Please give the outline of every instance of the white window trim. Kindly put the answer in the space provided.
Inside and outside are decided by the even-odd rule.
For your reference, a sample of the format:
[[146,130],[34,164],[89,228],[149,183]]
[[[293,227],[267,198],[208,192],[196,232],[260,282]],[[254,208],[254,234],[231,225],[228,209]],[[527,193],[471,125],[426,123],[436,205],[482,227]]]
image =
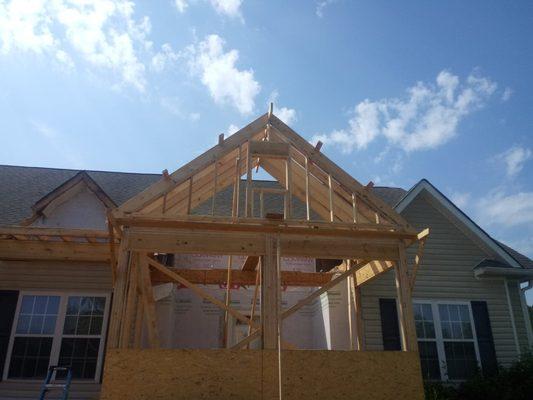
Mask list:
[[[446,300],[413,299],[413,304],[427,304],[431,305],[434,322],[435,335],[435,339],[423,338],[416,340],[419,341],[436,342],[437,346],[437,351],[439,359],[439,365],[441,376],[441,381],[449,381],[460,382],[464,380],[455,379],[451,380],[448,376],[447,365],[445,353],[444,342],[473,342],[478,366],[480,369],[481,365],[481,362],[474,320],[470,301]],[[444,339],[442,335],[441,322],[438,307],[440,305],[466,305],[468,309],[473,337],[472,339]]]
[[[107,292],[64,291],[20,290],[19,293],[8,346],[2,379],[3,381],[24,382],[30,383],[35,382],[41,383],[44,379],[32,379],[8,378],[8,375],[15,336],[38,337],[53,337],[53,341],[50,356],[49,365],[57,365],[59,358],[61,343],[63,337],[73,337],[82,338],[89,337],[93,338],[97,335],[63,335],[63,328],[66,312],[68,296],[100,297],[105,297],[106,301],[103,318],[102,329],[100,336],[100,342],[94,382],[96,383],[100,381],[102,369],[103,358],[107,335],[107,327],[109,316],[111,294]],[[35,296],[60,296],[59,311],[57,316],[55,330],[53,334],[16,334],[16,329],[23,297],[24,295]],[[92,382],[92,380],[82,380],[80,381]]]

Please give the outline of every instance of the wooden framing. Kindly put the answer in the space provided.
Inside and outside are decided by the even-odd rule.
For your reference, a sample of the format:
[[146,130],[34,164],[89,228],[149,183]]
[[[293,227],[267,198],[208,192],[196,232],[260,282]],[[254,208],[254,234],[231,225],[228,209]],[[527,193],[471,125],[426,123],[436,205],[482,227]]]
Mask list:
[[[296,348],[281,338],[283,321],[333,287],[346,281],[348,291],[351,349],[365,350],[361,299],[361,287],[387,271],[395,270],[403,351],[417,351],[411,295],[428,230],[418,232],[392,209],[320,152],[320,146],[314,147],[282,122],[270,111],[227,139],[220,138],[216,146],[112,211],[109,221],[121,235],[117,259],[115,290],[109,347],[140,346],[143,323],[151,348],[159,345],[152,284],[167,282],[179,283],[224,312],[224,348],[247,349],[252,341],[260,338],[263,349],[278,350],[278,379],[282,379],[281,348]],[[154,253],[218,254],[229,256],[228,269],[188,269],[167,267],[153,258]],[[280,271],[280,258],[298,256],[325,259],[344,259],[346,263],[333,273],[311,273]],[[255,285],[250,315],[231,306],[231,284],[238,285]],[[319,289],[282,311],[281,304],[281,285],[315,287]],[[283,197],[283,214],[277,210],[278,218],[265,218],[264,195],[267,191]],[[238,343],[231,343],[228,334],[230,316],[248,325],[248,336]],[[260,166],[279,181],[279,187],[254,187],[252,171]],[[218,215],[217,194],[232,186],[231,215]],[[225,302],[213,297],[200,285],[227,284]],[[405,248],[418,242],[419,248],[410,273]],[[296,198],[305,204],[305,217],[295,217],[292,201]],[[231,269],[232,256],[243,255],[247,257],[240,269]],[[197,215],[196,208],[205,202],[209,211],[204,215]],[[241,176],[246,174],[246,190],[241,204]],[[260,212],[254,212],[254,195],[259,192]],[[261,310],[259,324],[254,318],[258,297]]]
[[43,228],[20,226],[0,226],[0,260],[56,260],[79,261],[96,261],[109,263],[111,259],[110,245],[114,246],[115,238],[110,238],[109,233],[104,231],[83,229],[69,229]]

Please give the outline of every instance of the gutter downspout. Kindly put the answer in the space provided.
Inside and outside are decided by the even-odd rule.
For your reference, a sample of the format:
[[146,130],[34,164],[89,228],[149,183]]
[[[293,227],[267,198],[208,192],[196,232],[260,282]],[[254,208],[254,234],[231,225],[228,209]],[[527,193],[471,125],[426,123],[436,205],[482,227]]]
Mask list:
[[524,317],[526,328],[527,335],[528,339],[528,344],[531,350],[533,347],[533,334],[532,323],[527,306],[525,296],[525,292],[533,287],[533,280],[529,280],[527,286],[523,288],[520,287],[520,282],[517,283],[520,294],[520,298],[522,310]]
[[504,286],[507,299],[510,316],[511,323],[517,352],[517,355],[520,356],[521,354],[520,346],[519,344],[517,331],[514,316],[510,295],[508,287],[508,282],[507,278],[504,278]]

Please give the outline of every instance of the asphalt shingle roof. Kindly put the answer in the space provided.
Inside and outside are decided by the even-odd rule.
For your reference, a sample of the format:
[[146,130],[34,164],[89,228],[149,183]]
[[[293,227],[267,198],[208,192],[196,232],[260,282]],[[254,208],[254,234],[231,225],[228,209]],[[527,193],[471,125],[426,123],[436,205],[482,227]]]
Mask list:
[[[0,165],[0,225],[16,225],[33,214],[30,206],[77,174],[81,170]],[[132,173],[97,171],[85,171],[106,193],[119,206],[161,178],[161,174]],[[373,192],[393,208],[408,192],[401,188],[373,186]],[[216,203],[217,215],[231,215],[231,203],[233,189],[231,186],[217,194]],[[280,195],[270,194],[265,194],[264,203],[265,212],[280,212],[283,208],[283,202]],[[525,268],[533,268],[533,261],[515,250],[497,241],[500,246],[521,264]],[[293,198],[293,215],[302,219],[305,215],[305,205],[298,198]],[[207,200],[192,211],[196,214],[205,214],[211,212],[211,200]],[[254,186],[269,187],[279,187],[278,182],[260,181],[254,181]],[[259,209],[259,197],[255,195],[254,208],[256,217]],[[240,186],[241,195],[241,202],[244,201],[244,184]],[[315,213],[312,219],[320,219]],[[240,209],[243,210],[244,204],[240,203]]]
[[[32,167],[8,166],[2,165],[0,169],[0,225],[11,225],[20,223],[24,219],[30,217],[32,213],[31,206],[50,192],[70,179],[80,171],[78,170]],[[94,171],[86,171],[91,178],[96,182],[118,206],[162,177],[158,174],[148,174]]]

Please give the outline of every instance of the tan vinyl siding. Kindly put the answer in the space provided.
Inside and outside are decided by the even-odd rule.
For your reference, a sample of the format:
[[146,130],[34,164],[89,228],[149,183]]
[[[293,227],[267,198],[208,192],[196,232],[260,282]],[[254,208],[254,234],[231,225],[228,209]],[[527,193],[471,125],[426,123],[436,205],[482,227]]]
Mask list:
[[[101,291],[109,293],[112,289],[110,268],[108,264],[80,262],[30,261],[0,261],[0,289],[5,290],[52,291],[61,291],[68,292],[72,291],[89,292]],[[5,381],[0,381],[0,400],[23,399],[34,399],[38,398],[41,382]],[[99,398],[100,384],[95,383],[72,383],[69,399],[76,400],[84,400],[95,399]],[[57,399],[57,391],[48,397]]]
[[513,310],[514,319],[516,327],[517,335],[520,348],[522,352],[527,351],[528,347],[528,340],[526,327],[522,308],[520,300],[520,293],[518,289],[518,282],[510,280],[508,282],[509,294]]
[[81,262],[43,261],[0,261],[0,289],[27,290],[35,289],[38,290],[93,290],[112,291],[110,264]]
[[[498,362],[507,365],[516,359],[517,353],[503,280],[481,281],[474,278],[473,269],[482,259],[490,258],[473,240],[468,237],[444,215],[445,211],[440,209],[422,193],[412,201],[401,214],[417,229],[430,228],[430,235],[426,244],[422,264],[417,276],[417,281],[413,295],[413,299],[430,299],[463,301],[482,300],[487,301],[495,344]],[[368,350],[383,350],[379,306],[379,297],[395,298],[394,271],[390,272],[363,287],[363,310],[365,325],[366,344]],[[527,340],[519,298],[516,297],[513,306],[514,313],[521,340]],[[516,284],[509,288],[513,296],[517,296]],[[415,249],[409,249],[409,260],[411,264]]]

